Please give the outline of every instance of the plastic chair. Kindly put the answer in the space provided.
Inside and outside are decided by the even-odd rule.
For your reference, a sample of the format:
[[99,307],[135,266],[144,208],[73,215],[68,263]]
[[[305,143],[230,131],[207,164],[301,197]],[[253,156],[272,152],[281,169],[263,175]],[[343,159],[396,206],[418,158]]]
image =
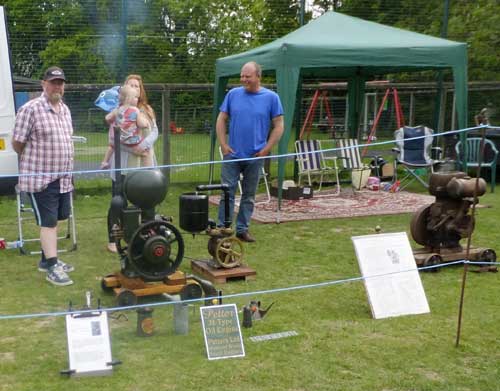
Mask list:
[[312,176],[319,176],[319,186],[318,191],[321,190],[324,176],[326,175],[335,174],[336,188],[337,194],[340,193],[340,184],[336,159],[333,159],[333,167],[327,166],[322,152],[321,144],[319,140],[297,140],[295,143],[296,158],[299,172],[298,186],[300,186],[302,176],[307,176],[309,186],[312,186]]
[[395,168],[395,182],[398,180],[397,175],[397,167],[401,165],[405,172],[405,176],[400,181],[400,190],[404,189],[411,183],[416,180],[426,188],[430,187],[424,177],[427,173],[432,172],[434,166],[440,160],[433,160],[430,155],[431,148],[436,151],[439,157],[441,150],[440,148],[432,148],[433,136],[433,130],[424,126],[411,127],[405,126],[393,132],[397,147],[392,150],[398,154],[394,160]]
[[[479,165],[481,150],[481,142],[482,138],[476,137],[466,139],[466,157],[465,155],[466,165],[465,170],[463,167],[463,163],[464,149],[460,140],[455,146],[455,148],[457,155],[458,166],[465,171],[466,173],[469,167],[478,167]],[[496,170],[498,151],[494,143],[488,139],[484,139],[484,145],[483,156],[481,159],[481,168],[488,167],[491,171],[491,191],[493,194],[496,180]]]
[[[269,185],[267,177],[268,175],[265,170],[264,165],[261,169],[261,172],[259,177],[259,181],[263,180],[267,197],[266,200],[257,202],[255,204],[269,203],[271,201],[271,197]],[[242,176],[240,173],[240,179],[238,182],[238,188],[241,195],[242,193],[242,186],[241,184]],[[221,147],[219,145],[219,154],[222,161],[223,159],[223,155]]]

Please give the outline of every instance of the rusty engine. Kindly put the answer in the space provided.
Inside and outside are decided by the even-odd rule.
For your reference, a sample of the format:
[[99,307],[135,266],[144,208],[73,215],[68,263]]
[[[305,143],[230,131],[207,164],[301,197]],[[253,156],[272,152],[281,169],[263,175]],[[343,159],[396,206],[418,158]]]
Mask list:
[[425,246],[427,251],[438,251],[444,249],[456,251],[462,251],[460,240],[469,236],[474,231],[474,220],[470,212],[474,201],[474,191],[477,198],[481,196],[486,192],[486,182],[481,177],[477,180],[468,176],[463,172],[454,171],[448,172],[444,171],[431,174],[429,185],[429,192],[436,197],[435,202],[419,209],[414,215],[411,222],[411,233],[414,240],[418,243]]

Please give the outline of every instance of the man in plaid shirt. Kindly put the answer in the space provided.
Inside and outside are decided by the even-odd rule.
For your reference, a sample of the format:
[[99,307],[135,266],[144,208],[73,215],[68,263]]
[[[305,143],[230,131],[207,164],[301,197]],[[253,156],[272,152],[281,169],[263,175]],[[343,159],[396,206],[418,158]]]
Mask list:
[[22,106],[17,114],[12,142],[13,147],[20,157],[19,170],[20,174],[18,186],[20,191],[24,191],[29,194],[40,230],[40,239],[42,250],[42,258],[39,263],[38,269],[47,273],[46,280],[56,285],[62,286],[73,284],[68,274],[75,269],[57,258],[57,226],[58,220],[64,220],[69,217],[71,209],[70,205],[71,201],[70,193],[73,189],[71,172],[73,168],[74,151],[72,139],[73,130],[70,109],[61,101],[64,94],[65,78],[63,70],[57,67],[51,67],[46,70],[42,82],[43,94],[38,98],[32,100]]

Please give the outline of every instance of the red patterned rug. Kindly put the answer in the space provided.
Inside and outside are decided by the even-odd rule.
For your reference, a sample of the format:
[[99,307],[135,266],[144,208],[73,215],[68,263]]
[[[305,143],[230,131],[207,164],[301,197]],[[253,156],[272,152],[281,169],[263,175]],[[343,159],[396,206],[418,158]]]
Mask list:
[[[282,200],[281,211],[277,213],[277,198],[272,198],[270,202],[265,202],[268,198],[263,194],[259,194],[256,199],[256,204],[252,220],[261,223],[270,223],[320,219],[343,218],[377,215],[385,215],[415,212],[420,206],[431,204],[436,200],[433,196],[406,192],[389,193],[382,191],[372,191],[366,190],[353,193],[349,190],[344,190],[338,195],[333,195],[331,190],[315,192],[313,198],[297,200]],[[218,204],[220,196],[211,196],[209,201],[213,204]]]

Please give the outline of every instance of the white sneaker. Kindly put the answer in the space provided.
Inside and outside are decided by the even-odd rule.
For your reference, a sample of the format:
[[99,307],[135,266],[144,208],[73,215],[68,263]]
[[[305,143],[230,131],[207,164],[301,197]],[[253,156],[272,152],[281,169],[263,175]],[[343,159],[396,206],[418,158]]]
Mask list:
[[[74,271],[74,267],[70,264],[68,264],[59,259],[58,258],[56,266],[62,267],[62,268],[65,273],[69,273],[73,271]],[[46,263],[41,260],[40,261],[38,265],[38,270],[41,272],[48,272],[48,267]]]
[[56,265],[48,269],[47,273],[46,280],[55,285],[60,286],[65,286],[73,284],[73,282],[66,273],[61,266]]

